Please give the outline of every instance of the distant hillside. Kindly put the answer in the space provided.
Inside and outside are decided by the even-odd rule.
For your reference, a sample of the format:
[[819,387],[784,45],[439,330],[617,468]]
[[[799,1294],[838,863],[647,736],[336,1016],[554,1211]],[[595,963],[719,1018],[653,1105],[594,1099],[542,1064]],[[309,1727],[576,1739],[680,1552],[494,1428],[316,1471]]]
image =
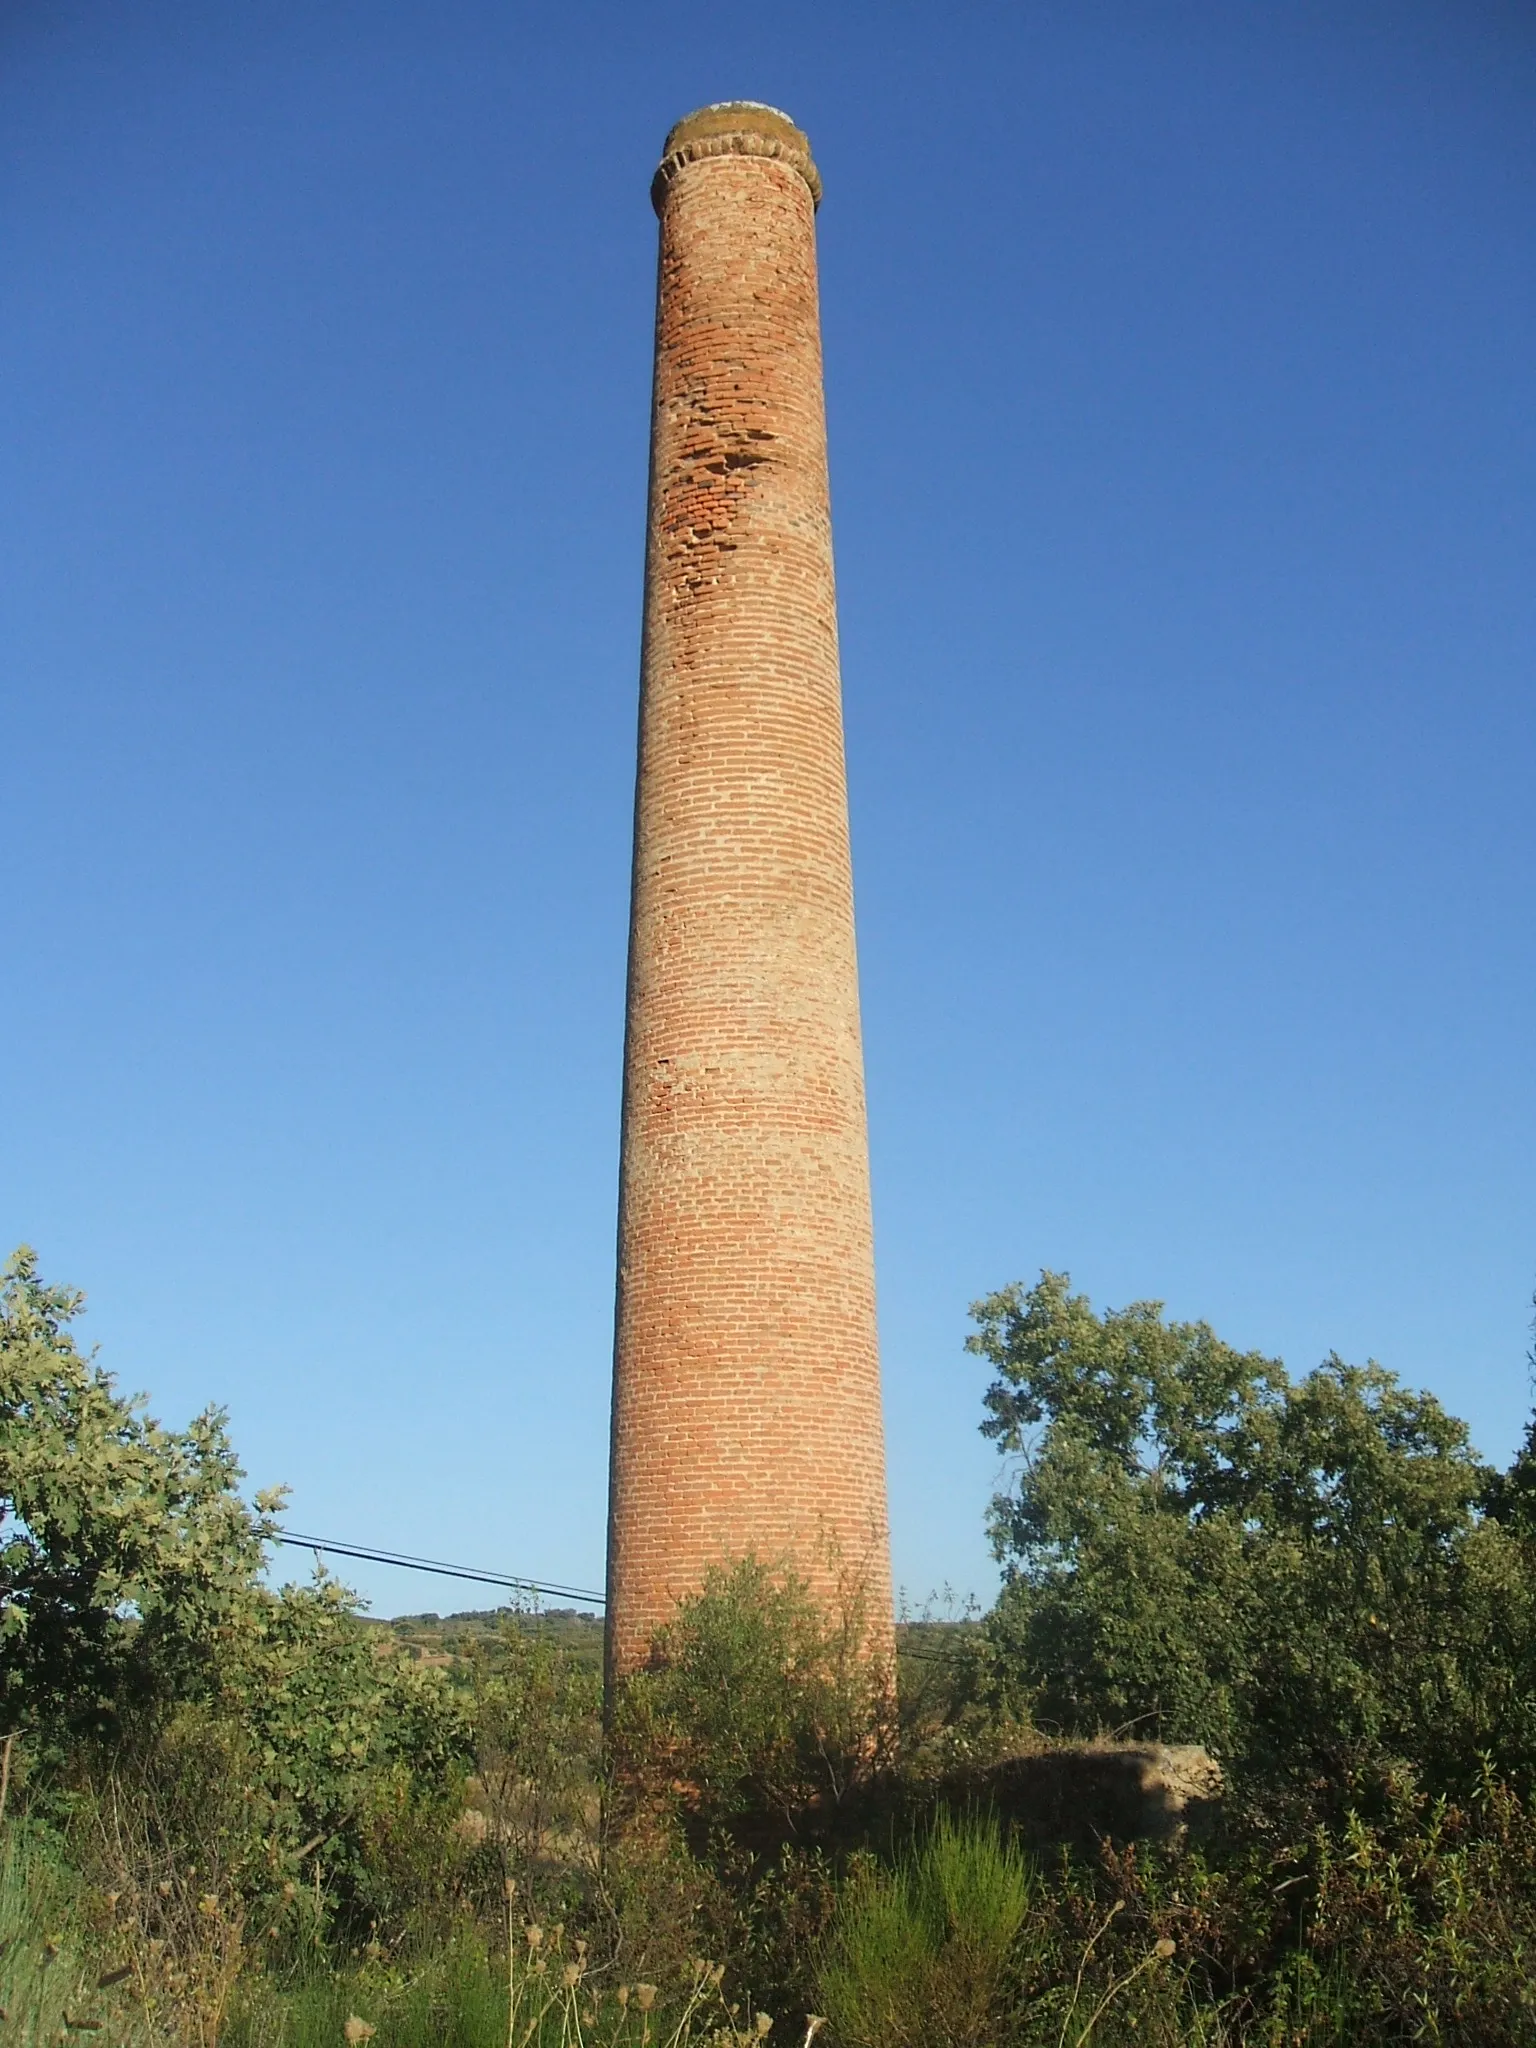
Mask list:
[[475,1650],[492,1655],[505,1630],[512,1627],[550,1637],[575,1660],[600,1667],[603,1651],[603,1617],[568,1607],[521,1612],[508,1608],[439,1614],[430,1611],[374,1623],[416,1661],[451,1664]]
[[[600,1666],[603,1653],[603,1616],[569,1607],[521,1611],[505,1608],[462,1611],[444,1615],[429,1611],[369,1623],[390,1636],[400,1649],[417,1661],[451,1665],[473,1651],[492,1654],[505,1629],[514,1627],[548,1636],[577,1661]],[[897,1624],[898,1661],[930,1666],[949,1662],[976,1638],[981,1624],[974,1621],[917,1621]]]

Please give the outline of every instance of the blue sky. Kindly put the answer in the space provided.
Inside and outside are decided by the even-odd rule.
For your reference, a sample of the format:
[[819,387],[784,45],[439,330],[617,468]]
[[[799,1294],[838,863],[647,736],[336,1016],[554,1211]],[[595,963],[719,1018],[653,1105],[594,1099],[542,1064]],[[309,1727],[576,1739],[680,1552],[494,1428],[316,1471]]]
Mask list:
[[[981,1525],[996,1455],[976,1434],[984,1375],[962,1349],[970,1299],[1052,1264],[1104,1305],[1153,1296],[1303,1370],[1334,1348],[1434,1388],[1502,1458],[1522,1428],[1536,1243],[1533,878],[1536,861],[1536,18],[1524,4],[1382,4],[624,5],[9,2],[0,13],[0,667],[5,739],[0,845],[8,887],[0,1231],[92,1297],[85,1333],[168,1422],[223,1401],[254,1483],[290,1482],[294,1527],[581,1584],[601,1584],[618,1096],[654,255],[647,181],[670,121],[722,96],[768,99],[808,127],[825,180],[821,261],[897,1573],[911,1597],[995,1585]],[[472,1590],[358,1569],[380,1612],[475,1604]]]

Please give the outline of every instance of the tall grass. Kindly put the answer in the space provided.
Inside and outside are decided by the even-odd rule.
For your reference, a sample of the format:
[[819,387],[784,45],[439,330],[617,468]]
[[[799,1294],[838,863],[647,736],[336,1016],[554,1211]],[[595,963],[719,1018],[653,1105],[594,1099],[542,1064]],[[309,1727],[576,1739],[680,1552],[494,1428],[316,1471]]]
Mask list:
[[50,2048],[62,2041],[99,2041],[117,2048],[340,2048],[370,2042],[374,2048],[704,2048],[756,2048],[768,2031],[755,2012],[733,2010],[723,1967],[698,1960],[685,1983],[666,1996],[650,1983],[599,1988],[588,1969],[584,1942],[567,1940],[563,1928],[512,1923],[507,1957],[494,1955],[468,1926],[449,1943],[404,1965],[366,1962],[347,1969],[320,1955],[312,1968],[285,1977],[255,1968],[244,1973],[227,2008],[165,1998],[155,1970],[163,1943],[146,1955],[110,1893],[99,1899],[65,1859],[57,1837],[14,1820],[0,1829],[0,2039],[10,2048]]
[[351,2038],[374,2041],[374,2048],[507,2048],[508,2005],[504,1975],[493,1966],[480,1944],[466,1938],[411,1972],[378,1969],[343,1972],[320,1970],[284,1983],[256,1976],[247,1981],[225,2037],[226,2048],[343,2048],[349,2019],[374,2031],[363,2035],[354,2024]]
[[103,2038],[122,2048],[140,2048],[152,2039],[137,2003],[138,1986],[131,1970],[114,1962],[83,1916],[80,1880],[62,1858],[55,1840],[13,1819],[0,1832],[0,2008],[4,2011],[3,2037],[9,2048],[36,2048],[62,2040]]
[[[558,1928],[510,1920],[508,1953],[492,1952],[473,1929],[410,1962],[363,1961],[346,1968],[318,1954],[311,1972],[286,1975],[253,1969],[242,1976],[225,2022],[192,2005],[168,2006],[111,1895],[96,1897],[64,1858],[56,1838],[14,1819],[0,1834],[0,2040],[26,2048],[76,2039],[145,2048],[346,2048],[683,2048],[758,2048],[768,2037],[798,2048],[806,2022],[736,2008],[722,1968],[700,1961],[669,1995],[648,1984],[598,1986],[581,1945]],[[1019,1970],[1054,1947],[1060,1932],[1049,1889],[992,1824],[939,1820],[892,1871],[865,1865],[849,1883],[819,1976],[827,2048],[986,2048],[1003,2041],[1041,2048],[1103,2048],[1120,2041],[1170,2048],[1331,2048],[1391,2037],[1346,2019],[1354,2001],[1338,1970],[1298,1961],[1262,2016],[1249,2008],[1242,2023],[1185,1995],[1175,1973],[1155,1969],[1156,1950],[1096,1977],[1080,1966],[1052,1996],[1019,2002]]]
[[374,1968],[347,1974],[321,1974],[283,1990],[257,1979],[225,2038],[225,2048],[339,2048],[343,2042],[370,2042],[373,2048],[706,2048],[759,2048],[772,2024],[733,2007],[724,1988],[724,1968],[698,1960],[680,1996],[664,2002],[650,1983],[601,1989],[591,1982],[579,1944],[567,1947],[561,1930],[525,1929],[504,1963],[468,1936],[410,1973]]

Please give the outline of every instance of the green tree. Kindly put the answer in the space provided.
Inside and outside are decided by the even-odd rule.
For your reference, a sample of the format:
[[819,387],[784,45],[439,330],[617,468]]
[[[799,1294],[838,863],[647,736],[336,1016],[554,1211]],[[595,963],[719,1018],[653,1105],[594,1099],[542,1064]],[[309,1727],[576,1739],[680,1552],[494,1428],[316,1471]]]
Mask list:
[[79,1293],[42,1282],[34,1252],[23,1246],[0,1275],[0,1733],[24,1726],[51,1731],[109,1733],[134,1712],[186,1696],[212,1683],[212,1658],[218,1638],[247,1603],[281,1496],[264,1493],[249,1507],[237,1492],[242,1473],[229,1442],[222,1411],[211,1407],[180,1432],[165,1429],[117,1391],[113,1377],[77,1349],[68,1327],[84,1301]]
[[[1511,1531],[1536,1541],[1536,1412],[1532,1413],[1520,1449],[1507,1472],[1492,1474],[1482,1498],[1487,1513]],[[1536,1389],[1536,1344],[1527,1355],[1532,1384]],[[1536,1334],[1536,1319],[1531,1326]]]
[[1478,1510],[1491,1476],[1472,1451],[1465,1425],[1378,1365],[1350,1366],[1335,1357],[1294,1383],[1278,1361],[1233,1349],[1203,1323],[1169,1323],[1156,1302],[1098,1315],[1062,1274],[1044,1273],[1032,1289],[1017,1284],[976,1304],[970,1348],[996,1368],[982,1430],[1020,1460],[1017,1484],[994,1499],[990,1529],[1008,1576],[990,1627],[1002,1678],[1042,1719],[1079,1733],[1111,1728],[1205,1742],[1243,1770],[1326,1803],[1365,1776],[1404,1763],[1436,1781],[1464,1779],[1480,1749],[1523,1771],[1536,1761],[1536,1619],[1526,1547]]
[[358,1616],[354,1595],[322,1573],[311,1586],[268,1588],[260,1574],[282,1495],[271,1491],[247,1506],[221,1411],[210,1408],[181,1433],[162,1428],[75,1344],[68,1328],[83,1298],[40,1279],[35,1254],[23,1247],[5,1267],[0,1293],[0,1733],[23,1730],[49,1778],[102,1792],[96,1808],[132,1837],[112,1881],[127,1885],[130,1864],[222,1870],[246,1900],[303,1879],[313,1899],[355,1926],[400,1921],[452,1863],[464,1772],[473,1755],[470,1716],[441,1673],[403,1664]]

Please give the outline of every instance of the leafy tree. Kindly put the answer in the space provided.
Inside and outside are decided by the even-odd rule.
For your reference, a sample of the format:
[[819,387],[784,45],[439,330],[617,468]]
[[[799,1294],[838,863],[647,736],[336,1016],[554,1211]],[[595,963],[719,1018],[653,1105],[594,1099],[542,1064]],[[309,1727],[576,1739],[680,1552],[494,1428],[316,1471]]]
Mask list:
[[1528,1552],[1515,1535],[1478,1513],[1490,1479],[1459,1420],[1376,1364],[1352,1367],[1335,1357],[1294,1383],[1279,1362],[1229,1347],[1204,1323],[1169,1323],[1156,1302],[1098,1315],[1063,1275],[1046,1272],[1032,1289],[1016,1285],[976,1303],[969,1347],[996,1368],[982,1430],[1021,1461],[1017,1486],[994,1499],[990,1529],[1008,1578],[990,1625],[1003,1682],[1045,1719],[1077,1733],[1112,1728],[1205,1742],[1246,1771],[1325,1800],[1400,1762],[1441,1781],[1464,1777],[1481,1749],[1524,1771],[1536,1760],[1536,1610]]
[[473,1749],[469,1716],[441,1675],[382,1655],[348,1591],[321,1573],[312,1586],[271,1589],[259,1577],[282,1494],[265,1493],[247,1507],[221,1411],[210,1408],[181,1433],[162,1428],[74,1343],[68,1327],[83,1297],[40,1280],[35,1255],[24,1247],[5,1267],[0,1293],[0,1732],[29,1731],[30,1749],[79,1787],[111,1788],[95,1805],[131,1834],[129,1863],[221,1870],[247,1899],[303,1878],[311,1896],[353,1925],[402,1919],[428,1868],[439,1878],[452,1856],[451,1825]]
[[109,1733],[131,1713],[189,1694],[208,1682],[218,1635],[247,1603],[281,1496],[263,1493],[250,1508],[236,1490],[243,1474],[229,1443],[222,1411],[210,1407],[183,1432],[166,1430],[117,1391],[113,1377],[77,1349],[68,1327],[84,1301],[79,1293],[42,1282],[34,1252],[23,1246],[0,1275],[0,1732],[22,1727]]
[[[1512,1531],[1536,1541],[1536,1411],[1527,1425],[1521,1447],[1507,1472],[1492,1474],[1482,1498],[1487,1513]],[[1533,1387],[1536,1387],[1536,1345],[1527,1356]]]

